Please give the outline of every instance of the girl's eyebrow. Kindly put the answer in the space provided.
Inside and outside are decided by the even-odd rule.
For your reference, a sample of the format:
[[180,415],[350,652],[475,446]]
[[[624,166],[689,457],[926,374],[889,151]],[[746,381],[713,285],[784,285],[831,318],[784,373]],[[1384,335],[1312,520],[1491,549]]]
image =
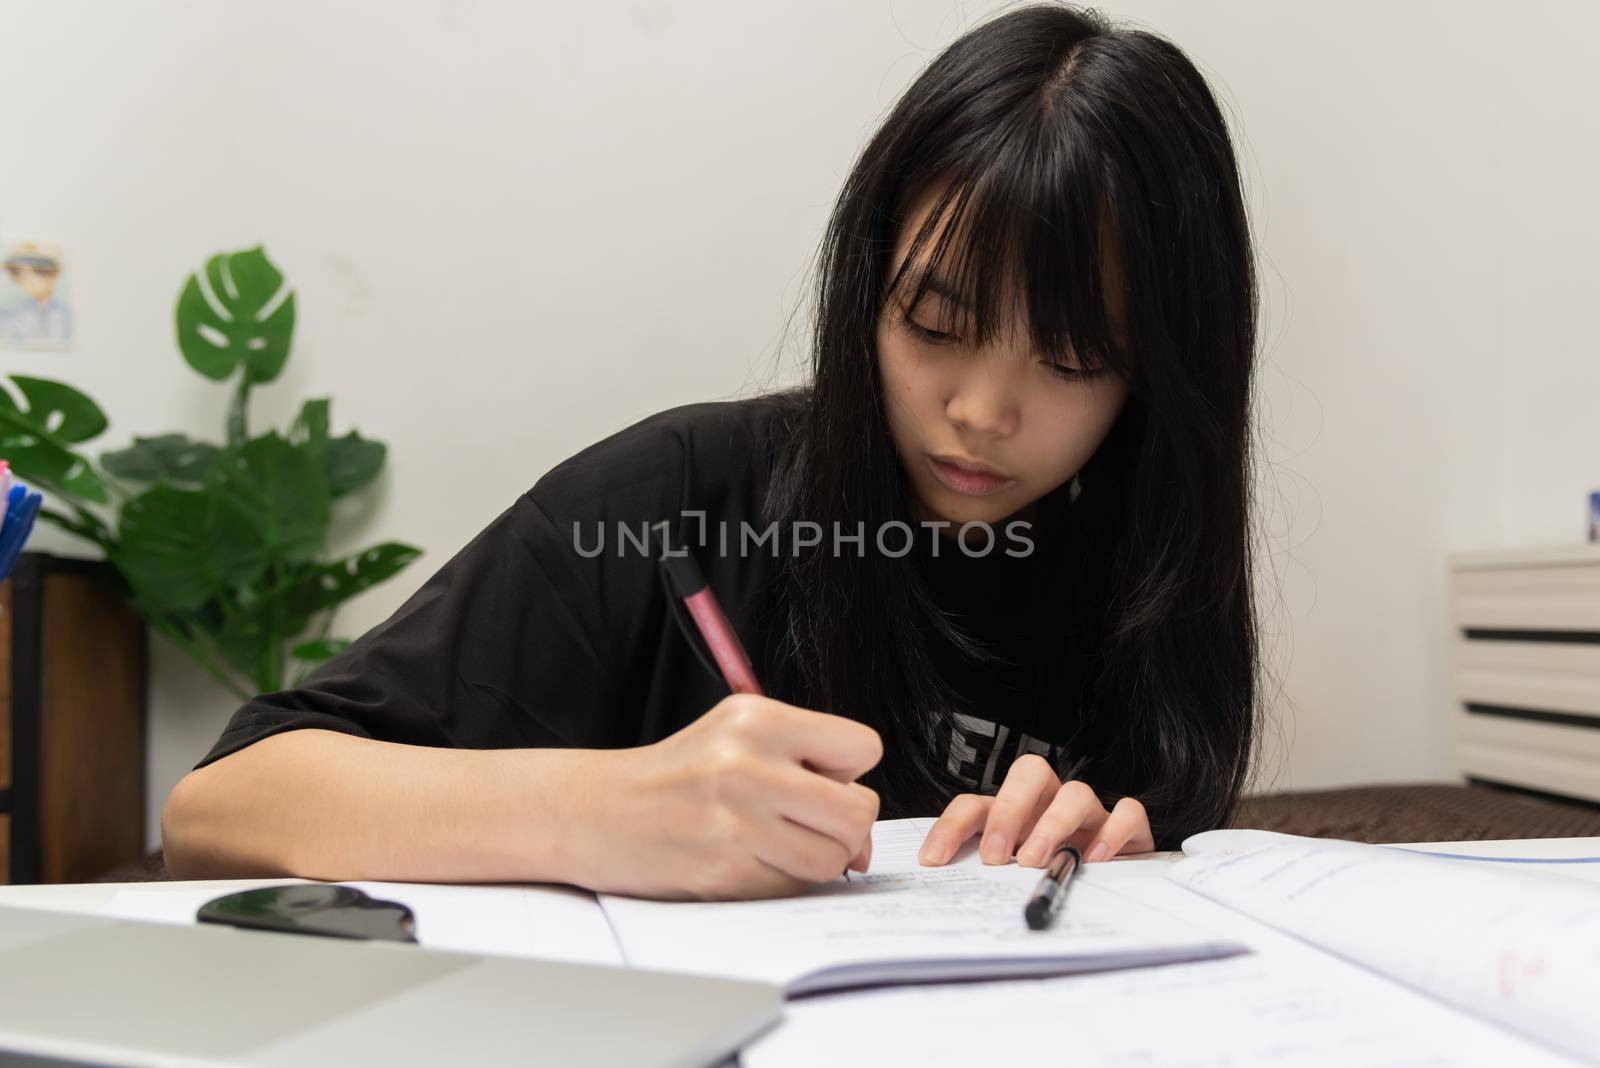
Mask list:
[[921,286],[934,293],[955,306],[965,310],[971,310],[968,302],[963,299],[952,284],[946,278],[927,272],[920,276],[919,282]]

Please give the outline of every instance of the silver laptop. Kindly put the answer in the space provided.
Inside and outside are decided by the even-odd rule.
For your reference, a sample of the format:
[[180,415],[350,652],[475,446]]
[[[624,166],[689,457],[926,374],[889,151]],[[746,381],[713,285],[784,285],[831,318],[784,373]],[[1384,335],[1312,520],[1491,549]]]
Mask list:
[[724,1063],[737,1048],[779,1019],[782,991],[774,985],[629,969],[444,952],[396,942],[357,941],[205,925],[189,927],[0,906],[0,1064],[331,1066],[370,1065],[558,1065],[564,1068],[686,1068]]

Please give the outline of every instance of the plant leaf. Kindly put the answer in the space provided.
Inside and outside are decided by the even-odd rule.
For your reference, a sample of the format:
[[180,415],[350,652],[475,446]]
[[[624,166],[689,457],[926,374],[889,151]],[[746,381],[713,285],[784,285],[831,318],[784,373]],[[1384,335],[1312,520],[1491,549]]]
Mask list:
[[331,401],[327,398],[313,398],[304,402],[292,425],[289,437],[291,443],[308,447],[318,454],[319,463],[328,443]]
[[182,433],[172,433],[149,437],[135,437],[133,446],[101,454],[101,466],[113,477],[135,482],[154,483],[166,481],[196,485],[202,483],[214,465],[220,450],[216,445],[190,440]]
[[351,640],[329,638],[299,644],[292,649],[291,654],[295,659],[314,662],[326,661],[337,655],[351,644]]
[[250,517],[268,554],[282,562],[308,561],[322,549],[329,517],[329,493],[322,474],[310,455],[273,432],[221,451],[207,485],[220,495],[234,511]]
[[237,590],[236,606],[225,616],[212,619],[209,626],[215,646],[229,665],[249,676],[259,692],[281,689],[284,668],[279,643],[303,632],[312,620],[309,613],[295,614],[285,593],[313,580],[321,565],[308,562],[285,565],[277,574],[277,583],[269,590],[264,590],[259,583]]
[[269,670],[277,670],[278,664],[263,668],[274,638],[286,638],[303,632],[317,613],[331,610],[346,600],[397,573],[421,555],[419,549],[398,543],[383,543],[333,563],[301,563],[292,566],[287,577],[274,590],[258,598],[242,602],[236,611],[216,629],[216,644],[231,665],[255,678],[259,686],[269,686]]
[[86,395],[66,383],[20,375],[12,375],[11,379],[28,403],[30,417],[60,442],[78,444],[96,437],[108,427],[108,420],[97,404]]
[[248,382],[267,383],[276,378],[287,360],[295,322],[295,295],[291,290],[275,307],[271,305],[284,285],[284,277],[268,259],[262,247],[211,256],[203,269],[210,293],[201,285],[199,272],[188,275],[174,311],[178,345],[188,363],[201,374],[218,381],[228,377],[242,365]]
[[362,438],[357,432],[351,431],[345,435],[328,442],[325,470],[330,492],[334,498],[342,497],[364,487],[376,478],[385,463],[387,449],[384,443]]
[[72,444],[88,440],[103,431],[107,424],[104,414],[90,398],[65,383],[14,375],[12,381],[28,405],[24,409],[6,388],[0,388],[0,455],[9,460],[19,477],[66,496],[102,503],[108,500],[104,484],[87,459],[72,450]]
[[120,547],[116,562],[142,599],[157,610],[196,613],[216,592],[253,581],[264,569],[270,558],[252,517],[214,490],[189,490],[159,485],[126,503],[119,518]]
[[332,609],[352,597],[397,574],[421,555],[421,550],[403,543],[389,542],[373,546],[337,561],[312,565],[298,579],[267,598],[282,601],[273,610],[286,620],[299,620],[302,629],[314,614]]
[[355,553],[341,560],[324,565],[318,578],[319,592],[315,599],[313,611],[322,611],[337,605],[398,573],[422,555],[421,549],[403,543],[386,542]]

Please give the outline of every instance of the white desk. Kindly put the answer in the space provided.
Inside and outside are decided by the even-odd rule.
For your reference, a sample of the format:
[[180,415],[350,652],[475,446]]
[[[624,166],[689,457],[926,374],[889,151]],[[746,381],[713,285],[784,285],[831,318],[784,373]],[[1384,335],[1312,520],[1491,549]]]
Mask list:
[[[1208,1065],[1271,1063],[1286,1065],[1369,1064],[1571,1065],[1573,1061],[1535,1046],[1181,889],[1163,877],[1172,855],[1162,853],[1085,868],[1089,877],[1250,945],[1254,952],[1244,957],[1058,979],[950,985],[833,995],[790,1002],[783,1025],[754,1042],[740,1058],[745,1068],[786,1068],[814,1064],[824,1053],[831,1068],[890,1063],[970,1066],[974,1058],[1027,1063],[1061,1055],[1062,1022],[1075,1023],[1071,1059],[1080,1064],[1161,1063]],[[99,913],[135,898],[148,904],[168,895],[188,901],[285,880],[224,881],[0,887],[0,905]],[[1548,861],[1600,856],[1600,838],[1414,844],[1423,851]],[[1600,864],[1532,864],[1520,869],[1600,882]],[[1299,1023],[1307,1011],[1315,1029]]]

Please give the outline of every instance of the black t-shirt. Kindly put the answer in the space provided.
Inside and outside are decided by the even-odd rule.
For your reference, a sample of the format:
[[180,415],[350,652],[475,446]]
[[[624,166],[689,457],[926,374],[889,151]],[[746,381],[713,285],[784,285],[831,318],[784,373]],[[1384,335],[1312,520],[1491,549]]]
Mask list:
[[[686,405],[653,415],[583,450],[555,467],[456,554],[393,614],[292,688],[255,697],[238,710],[199,767],[285,729],[322,728],[393,742],[440,747],[493,748],[544,746],[611,748],[653,743],[686,726],[728,694],[726,684],[699,660],[671,614],[647,533],[651,524],[668,520],[680,545],[689,545],[763,680],[774,679],[779,610],[777,540],[764,542],[763,500],[780,443],[779,402],[759,399]],[[1005,663],[977,665],[935,639],[934,662],[966,704],[952,740],[950,767],[974,789],[993,792],[1018,754],[1038,751],[1060,765],[1059,743],[1067,739],[1076,675],[1071,659],[1061,655],[1059,616],[1041,595],[1065,553],[1033,531],[1033,553],[968,555],[952,540],[921,526],[910,550],[937,600],[965,630],[1004,654]]]

